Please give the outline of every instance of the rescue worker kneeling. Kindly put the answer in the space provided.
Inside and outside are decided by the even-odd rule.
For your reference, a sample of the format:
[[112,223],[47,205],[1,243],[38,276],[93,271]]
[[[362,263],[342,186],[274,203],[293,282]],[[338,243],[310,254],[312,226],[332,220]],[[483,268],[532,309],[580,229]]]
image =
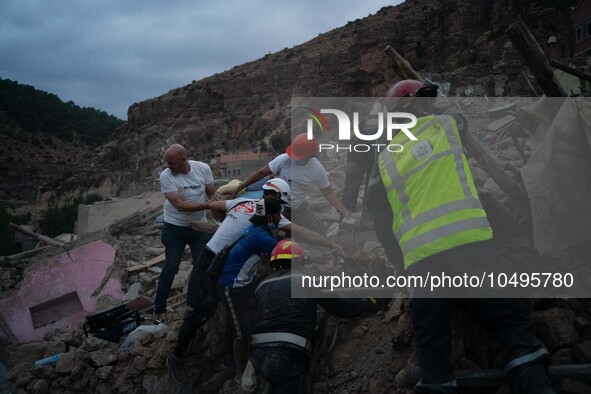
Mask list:
[[283,240],[273,249],[270,260],[271,274],[259,284],[255,291],[258,308],[256,327],[252,331],[250,351],[250,360],[257,372],[262,375],[267,382],[265,393],[311,393],[310,366],[310,358],[312,354],[317,312],[317,305],[321,305],[326,311],[339,317],[352,318],[367,312],[372,312],[378,309],[376,300],[367,298],[363,299],[293,298],[291,296],[292,261],[299,263],[306,259],[303,249],[296,243],[289,240]]

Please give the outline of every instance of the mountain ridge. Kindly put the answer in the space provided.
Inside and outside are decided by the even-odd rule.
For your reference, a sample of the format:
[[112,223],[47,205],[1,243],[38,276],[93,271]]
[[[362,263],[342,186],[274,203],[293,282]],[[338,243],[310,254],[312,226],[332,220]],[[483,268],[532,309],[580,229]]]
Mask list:
[[116,130],[108,143],[98,148],[64,180],[47,186],[43,203],[50,205],[90,192],[108,196],[126,196],[154,189],[157,183],[157,175],[162,168],[162,155],[168,144],[177,143],[185,144],[191,158],[209,162],[216,153],[264,149],[273,134],[289,132],[290,124],[289,102],[292,96],[383,96],[389,85],[399,80],[382,50],[389,44],[406,58],[418,72],[436,82],[450,82],[452,95],[463,95],[467,90],[476,95],[529,95],[529,90],[522,74],[523,62],[503,31],[514,21],[522,19],[538,41],[544,43],[550,34],[557,35],[560,40],[566,40],[568,33],[565,7],[548,7],[548,3],[523,0],[480,0],[468,3],[457,0],[409,0],[397,6],[384,7],[375,13],[320,35],[304,43],[262,57],[167,92],[157,97],[133,104],[128,108],[128,121]]

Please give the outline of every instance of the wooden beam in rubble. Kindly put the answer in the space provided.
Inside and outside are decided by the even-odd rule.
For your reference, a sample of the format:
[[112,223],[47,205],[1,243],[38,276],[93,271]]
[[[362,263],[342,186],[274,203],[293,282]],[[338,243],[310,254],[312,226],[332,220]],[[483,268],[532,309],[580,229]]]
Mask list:
[[567,97],[568,95],[558,82],[547,58],[544,52],[537,41],[521,20],[512,24],[506,31],[506,32],[516,49],[522,56],[525,62],[541,87],[547,97]]

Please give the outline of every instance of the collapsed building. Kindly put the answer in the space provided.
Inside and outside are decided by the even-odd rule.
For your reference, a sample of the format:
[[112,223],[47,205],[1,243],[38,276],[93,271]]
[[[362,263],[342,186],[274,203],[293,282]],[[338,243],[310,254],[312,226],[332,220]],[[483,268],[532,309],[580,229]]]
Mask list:
[[[0,335],[3,346],[3,377],[0,381],[3,390],[22,392],[149,392],[184,392],[169,378],[164,362],[173,345],[184,314],[184,300],[190,267],[187,255],[175,280],[164,332],[149,332],[123,347],[128,332],[110,340],[102,339],[85,329],[86,318],[125,304],[127,310],[148,316],[163,253],[159,238],[161,196],[149,197],[143,195],[132,200],[133,211],[101,205],[82,208],[79,220],[79,239],[70,243],[60,242],[31,258],[7,258],[9,277],[1,280],[5,286],[0,303]],[[590,146],[589,110],[584,101],[563,102],[562,107],[549,119],[545,101],[526,103],[510,99],[487,107],[492,110],[482,117],[482,103],[473,98],[464,98],[455,103],[466,113],[474,112],[473,132],[479,146],[501,166],[503,178],[508,177],[527,197],[535,246],[547,261],[557,264],[565,262],[583,267],[589,254],[588,243],[591,210],[588,206]],[[314,392],[406,392],[395,385],[394,376],[399,369],[415,365],[413,354],[413,333],[407,298],[392,293],[392,300],[386,310],[368,318],[346,321],[320,313],[313,370]],[[555,297],[535,299],[533,312],[536,334],[551,351],[551,366],[569,366],[591,364],[591,304],[585,299]],[[232,372],[222,369],[225,315],[220,311],[199,332],[193,342],[187,367],[193,376],[192,391],[231,393],[237,391]],[[499,348],[491,334],[479,329],[471,309],[454,313],[454,363],[460,370],[479,371],[500,368]],[[361,261],[368,266],[385,264],[384,253],[371,231],[362,231],[352,222],[348,233],[342,236],[353,261]],[[478,188],[494,193],[516,212],[523,212],[522,200],[490,175],[491,169],[473,153],[470,161]],[[555,381],[557,392],[584,393],[590,390],[589,371],[572,369]],[[333,182],[339,190],[344,182],[344,160],[338,155],[324,160]],[[337,237],[336,214],[313,193],[314,209],[333,222],[328,236]],[[472,389],[476,392],[507,392],[501,377],[490,387]],[[46,365],[36,367],[34,362],[59,354]]]

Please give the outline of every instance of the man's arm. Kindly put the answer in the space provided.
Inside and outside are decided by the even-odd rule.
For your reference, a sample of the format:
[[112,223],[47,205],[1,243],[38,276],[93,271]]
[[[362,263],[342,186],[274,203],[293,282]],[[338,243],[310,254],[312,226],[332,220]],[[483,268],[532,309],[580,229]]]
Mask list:
[[341,214],[344,218],[350,216],[350,212],[342,203],[339,198],[330,185],[325,188],[320,190],[328,201],[330,202],[332,206],[336,208]]
[[290,232],[296,236],[303,241],[308,242],[312,244],[320,245],[328,247],[332,249],[333,253],[339,256],[345,256],[345,252],[343,247],[329,240],[318,233],[304,227],[298,225],[294,223],[289,224],[278,228],[283,231]]
[[179,191],[174,191],[170,192],[164,193],[165,198],[180,212],[194,212],[203,210],[207,209],[207,203],[201,203],[186,201],[183,200]]
[[214,201],[217,198],[216,193],[216,189],[213,183],[208,183],[210,184],[206,184],[206,188],[205,190],[208,197],[210,201]]
[[207,203],[207,209],[209,209],[213,211],[217,211],[226,212],[226,201],[222,200],[223,201],[211,201]]
[[244,189],[250,185],[258,181],[263,178],[272,174],[272,172],[268,164],[263,167],[259,169],[252,174],[235,189],[232,194],[232,198],[234,198],[240,190]]

